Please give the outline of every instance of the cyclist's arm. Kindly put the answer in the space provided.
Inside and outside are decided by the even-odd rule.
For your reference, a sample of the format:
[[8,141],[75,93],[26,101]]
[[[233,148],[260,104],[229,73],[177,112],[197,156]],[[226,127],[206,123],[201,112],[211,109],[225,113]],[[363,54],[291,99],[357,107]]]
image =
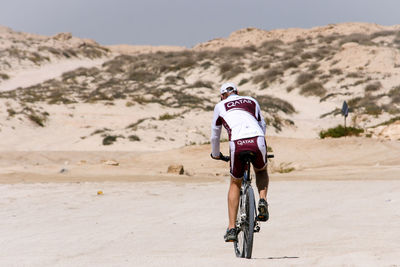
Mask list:
[[212,149],[212,153],[211,153],[213,157],[218,158],[220,155],[220,138],[222,127],[222,122],[219,116],[219,113],[217,105],[214,109],[213,122],[212,120],[211,131],[211,139],[210,141]]
[[263,118],[261,110],[259,105],[257,101],[256,103],[256,107],[257,117],[258,123],[263,131],[264,135],[266,134],[266,124],[264,118]]

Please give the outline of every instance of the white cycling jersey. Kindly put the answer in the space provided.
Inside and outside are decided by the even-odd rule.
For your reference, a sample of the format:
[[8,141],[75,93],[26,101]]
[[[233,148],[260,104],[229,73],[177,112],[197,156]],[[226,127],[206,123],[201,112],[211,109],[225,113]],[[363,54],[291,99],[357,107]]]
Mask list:
[[214,109],[211,138],[212,154],[215,157],[219,156],[220,152],[220,138],[222,125],[225,127],[228,133],[229,139],[231,141],[258,136],[265,136],[266,129],[266,125],[261,113],[260,107],[258,103],[254,98],[234,94],[217,104]]

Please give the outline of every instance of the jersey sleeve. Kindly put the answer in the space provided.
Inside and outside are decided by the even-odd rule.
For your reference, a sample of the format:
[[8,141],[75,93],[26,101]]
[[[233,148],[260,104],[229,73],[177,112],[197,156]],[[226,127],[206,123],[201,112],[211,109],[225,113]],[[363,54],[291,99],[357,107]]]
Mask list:
[[264,118],[263,118],[261,110],[259,105],[257,101],[256,102],[256,111],[258,124],[259,124],[265,136],[266,132],[266,124]]
[[219,156],[220,152],[220,138],[222,126],[222,121],[220,117],[218,106],[216,105],[214,109],[213,120],[212,119],[211,132],[211,139],[210,141],[212,149],[212,153],[213,157],[215,157]]

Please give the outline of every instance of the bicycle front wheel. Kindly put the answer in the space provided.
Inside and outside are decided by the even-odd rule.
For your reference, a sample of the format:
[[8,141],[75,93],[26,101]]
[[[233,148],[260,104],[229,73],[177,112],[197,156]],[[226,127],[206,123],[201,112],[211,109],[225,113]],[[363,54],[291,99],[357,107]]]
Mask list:
[[247,187],[244,194],[242,194],[239,205],[237,218],[238,234],[238,241],[234,242],[234,246],[235,252],[237,257],[247,258],[251,258],[253,245],[253,240],[255,220],[255,203],[254,192],[252,187]]

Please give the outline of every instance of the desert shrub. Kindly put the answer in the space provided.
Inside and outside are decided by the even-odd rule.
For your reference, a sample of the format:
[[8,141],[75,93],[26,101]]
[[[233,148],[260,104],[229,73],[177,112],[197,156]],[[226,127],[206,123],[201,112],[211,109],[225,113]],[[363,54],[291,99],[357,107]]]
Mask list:
[[320,66],[320,64],[318,63],[312,63],[308,66],[308,70],[313,71],[317,70]]
[[110,145],[114,143],[117,139],[118,136],[112,135],[107,135],[103,138],[102,143],[104,145]]
[[160,115],[158,119],[161,120],[170,120],[175,118],[179,116],[179,114],[172,114],[166,113],[161,115]]
[[234,58],[239,57],[243,57],[245,54],[245,50],[239,47],[222,47],[216,52],[217,56],[222,57]]
[[340,42],[340,45],[342,45],[349,42],[353,42],[357,43],[361,45],[372,45],[373,43],[371,40],[371,36],[370,36],[366,34],[358,33],[354,33],[343,37]]
[[106,55],[107,50],[100,47],[98,47],[91,45],[86,44],[86,45],[81,46],[79,49],[79,53],[83,54],[84,56],[92,59],[99,58],[105,55]]
[[62,54],[62,52],[60,50],[53,47],[45,46],[39,46],[38,50],[41,51],[46,51],[56,56],[61,56]]
[[320,60],[324,58],[328,58],[336,52],[336,48],[328,45],[327,46],[323,46],[319,47],[314,51],[313,50],[312,55],[316,60]]
[[309,52],[305,52],[300,55],[301,59],[305,60],[313,58],[313,54]]
[[[329,112],[325,113],[321,115],[320,116],[321,119],[326,117],[330,115],[334,115],[335,116],[341,114],[341,109],[337,108],[335,108],[335,109]],[[321,101],[322,103],[322,98]]]
[[18,113],[14,110],[15,109],[9,108],[7,109],[8,115],[8,116],[12,117]]
[[373,126],[372,128],[375,128],[379,126],[384,126],[389,125],[395,122],[400,120],[400,116],[396,116],[398,117],[394,117],[388,120],[378,124],[378,125]]
[[248,81],[249,83],[249,79],[243,78],[245,79],[241,79],[238,85],[240,86],[247,83]]
[[53,91],[52,91],[48,97],[48,104],[58,104],[60,103],[65,104],[69,104],[77,102],[70,99],[66,96],[62,90],[58,89]]
[[286,163],[282,162],[276,169],[277,172],[282,173],[289,173],[295,170],[295,168],[291,166],[291,163]]
[[257,70],[261,68],[266,69],[270,67],[270,63],[264,60],[254,60],[256,61],[252,61],[249,66],[252,71],[253,71]]
[[128,138],[130,141],[140,141],[141,139],[136,135],[129,135]]
[[321,83],[317,82],[308,82],[302,86],[300,90],[300,94],[307,96],[317,96],[321,97],[325,95],[326,94],[326,90]]
[[130,64],[130,63],[135,62],[138,60],[136,57],[128,55],[123,55],[115,57],[115,58],[105,62],[102,65],[103,68],[106,68],[106,71],[113,75],[116,75],[124,72],[124,68],[123,67]]
[[154,102],[150,99],[148,99],[140,95],[133,95],[132,97],[132,101],[137,103],[140,104],[144,104],[150,103]]
[[253,80],[253,83],[257,84],[263,82],[265,79],[265,73],[261,74],[259,74],[253,77],[252,82]]
[[197,81],[193,84],[187,87],[192,88],[199,88],[204,87],[212,89],[213,85],[212,87],[212,83],[211,81],[207,81],[199,80]]
[[25,56],[25,52],[21,50],[14,46],[10,46],[12,47],[6,49],[6,50],[4,51],[8,53],[9,57],[22,58]]
[[268,53],[272,54],[278,52],[284,44],[281,40],[277,40],[271,40],[263,42],[258,48],[258,50],[262,53]]
[[189,58],[185,58],[177,62],[173,69],[171,70],[179,70],[181,69],[193,67],[197,63],[194,58],[188,57]]
[[263,96],[257,96],[256,98],[260,106],[260,107],[263,111],[275,113],[279,111],[281,111],[285,113],[286,114],[292,114],[296,112],[294,107],[288,102],[279,98],[278,98],[271,96],[265,95],[261,95]]
[[78,56],[76,52],[71,48],[70,49],[66,49],[63,51],[62,52],[63,56],[67,58],[76,57]]
[[298,38],[293,42],[288,45],[291,45],[293,50],[301,51],[305,48],[307,47],[306,40],[301,38]]
[[253,77],[253,83],[257,84],[262,83],[263,83],[263,87],[265,87],[270,83],[274,82],[277,78],[283,75],[283,71],[279,65],[278,67],[276,67],[272,68],[261,74],[259,74]]
[[363,96],[365,97],[357,97],[352,99],[348,101],[348,104],[351,109],[357,110],[361,110],[362,113],[370,115],[374,115],[376,116],[382,113],[383,109],[383,107],[379,106],[377,102],[381,96],[374,96],[370,94],[367,94]]
[[330,69],[329,72],[330,74],[335,75],[339,75],[343,74],[343,71],[341,69],[337,68],[332,68],[334,69]]
[[327,137],[337,138],[345,136],[359,136],[362,132],[363,134],[364,130],[359,128],[351,127],[346,127],[346,128],[341,125],[339,125],[333,128],[330,128],[326,130],[322,130],[319,134],[320,138],[323,139]]
[[229,79],[233,78],[239,74],[245,71],[244,67],[243,67],[240,65],[234,63],[230,63],[226,62],[228,63],[222,63],[224,64],[220,65],[220,75],[222,75],[222,78],[225,79]]
[[46,126],[45,125],[45,121],[47,120],[46,115],[42,114],[42,116],[33,112],[29,114],[28,113],[28,118],[33,122],[39,126],[42,127]]
[[370,38],[371,40],[376,38],[379,37],[384,37],[394,35],[396,34],[396,31],[388,30],[385,30],[381,31],[375,32],[370,35]]
[[174,95],[175,99],[178,102],[174,105],[178,107],[180,107],[187,106],[185,107],[190,107],[194,108],[195,107],[204,108],[203,102],[204,104],[205,99],[194,95],[191,95],[182,93],[178,93]]
[[346,77],[349,78],[361,78],[363,77],[362,74],[355,72],[351,72],[347,74]]
[[28,59],[37,65],[40,65],[41,62],[45,60],[49,61],[50,59],[47,57],[42,56],[36,52],[32,52],[28,57]]
[[371,83],[366,86],[364,90],[366,91],[364,92],[373,92],[379,90],[382,86],[383,85],[379,82],[373,82],[375,83]]
[[325,36],[319,35],[318,38],[318,42],[321,43],[325,43],[330,44],[339,38],[341,37],[338,35],[332,34],[334,35],[329,35]]
[[397,86],[393,88],[389,91],[388,96],[391,97],[391,103],[394,104],[399,104],[400,102],[400,86]]
[[300,73],[297,78],[296,81],[298,85],[302,85],[314,79],[314,75],[312,73],[308,73],[307,71],[307,73],[303,72],[304,73]]
[[268,81],[271,82],[275,81],[278,77],[283,75],[283,71],[281,67],[278,66],[270,69],[265,72],[265,75]]
[[369,102],[364,105],[364,112],[369,115],[373,115],[377,116],[381,114],[383,110],[383,108],[378,105],[377,104],[372,102]]
[[112,131],[111,130],[107,128],[102,128],[104,129],[98,129],[91,133],[90,135],[92,136],[98,134],[104,133],[108,131]]
[[201,64],[200,66],[205,69],[207,70],[211,65],[212,67],[212,62],[210,61],[206,61],[202,63]]
[[136,130],[138,125],[145,121],[147,119],[145,118],[143,119],[139,119],[137,122],[129,124],[126,128],[127,129],[131,129]]
[[286,89],[287,92],[291,92],[294,88],[293,86],[288,86]]
[[297,68],[302,62],[300,60],[296,59],[293,59],[282,63],[282,67],[285,69],[293,68]]
[[0,79],[7,80],[10,78],[9,75],[8,75],[4,73],[0,73]]
[[177,80],[178,81],[177,77],[173,75],[170,75],[165,78],[165,82],[169,83],[170,84],[176,84]]
[[165,82],[169,84],[176,84],[180,81],[184,83],[185,83],[185,79],[182,77],[178,75],[170,75],[165,78]]
[[133,72],[129,73],[129,79],[132,80],[139,82],[151,82],[157,79],[158,77],[155,73],[148,71],[150,72],[144,71],[131,71]]

